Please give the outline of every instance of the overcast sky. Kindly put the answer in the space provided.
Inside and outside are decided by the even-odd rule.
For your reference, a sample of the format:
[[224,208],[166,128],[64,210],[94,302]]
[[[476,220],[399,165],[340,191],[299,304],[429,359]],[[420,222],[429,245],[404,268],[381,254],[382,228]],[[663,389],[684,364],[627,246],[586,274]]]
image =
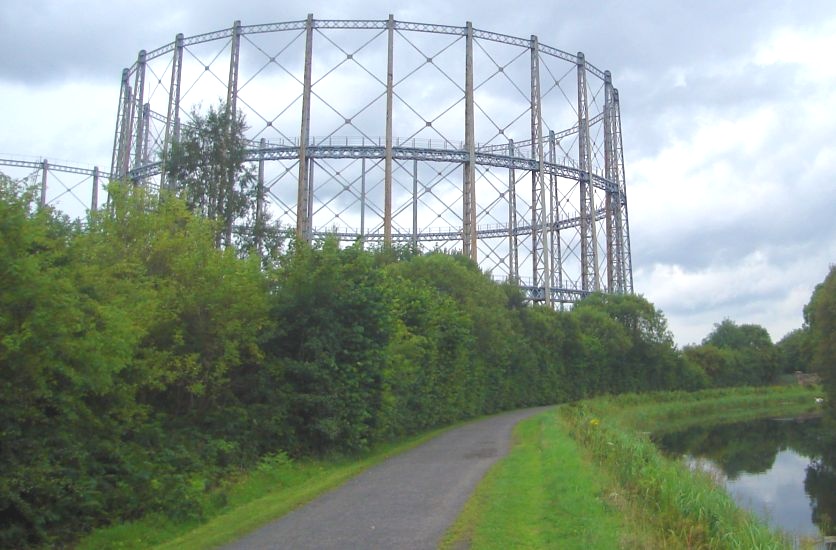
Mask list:
[[21,155],[109,168],[121,70],[135,61],[138,51],[168,44],[178,32],[191,35],[229,27],[236,18],[247,24],[300,20],[310,11],[319,19],[386,19],[391,12],[398,20],[462,25],[469,20],[478,28],[523,37],[537,34],[541,42],[571,52],[583,51],[598,68],[610,70],[620,92],[635,288],[665,312],[679,345],[700,341],[722,318],[765,326],[775,341],[802,323],[802,309],[836,257],[836,3],[831,0],[787,1],[594,1],[462,2],[428,0],[406,3],[377,1],[237,2],[210,0],[179,2],[153,0],[141,1],[6,0],[0,4],[0,156]]

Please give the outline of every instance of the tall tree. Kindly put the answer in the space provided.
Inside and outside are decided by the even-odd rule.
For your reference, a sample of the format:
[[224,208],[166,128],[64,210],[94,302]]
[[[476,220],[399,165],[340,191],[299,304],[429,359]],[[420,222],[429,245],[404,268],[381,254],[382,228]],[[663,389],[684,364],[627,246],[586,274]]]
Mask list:
[[750,324],[737,325],[733,320],[725,319],[720,323],[715,323],[713,331],[703,340],[703,344],[712,344],[720,348],[725,348],[738,350],[753,349],[762,349],[767,348],[773,344],[767,331],[762,326]]
[[772,383],[780,370],[780,356],[765,328],[754,324],[745,324],[739,325],[729,319],[725,319],[720,323],[715,324],[714,329],[702,342],[702,348],[716,348],[703,353],[696,352],[692,349],[686,350],[686,356],[698,363],[704,359],[710,359],[707,364],[701,365],[715,385],[754,385]]
[[600,356],[596,361],[609,366],[608,371],[600,382],[600,390],[609,392],[634,391],[667,387],[689,387],[699,386],[699,382],[691,379],[674,348],[673,338],[664,315],[642,296],[594,293],[578,303],[573,312],[580,322],[585,335],[597,335],[597,343],[588,349],[596,349]]
[[808,305],[804,309],[805,319],[810,328],[813,365],[815,369],[821,376],[829,398],[829,407],[832,418],[836,419],[836,266],[831,266],[829,273],[823,282],[817,286]]
[[126,432],[125,426],[138,411],[131,405],[132,389],[119,382],[137,339],[132,317],[116,304],[103,302],[102,295],[112,285],[80,259],[73,245],[82,229],[47,207],[38,207],[35,188],[25,188],[0,174],[0,547],[18,548],[47,541],[49,536],[87,528],[113,504],[112,495],[90,489],[103,486],[102,477],[113,470],[113,454],[120,452],[111,435]]
[[812,358],[811,356],[812,352],[810,345],[810,330],[809,326],[805,324],[805,326],[794,330],[786,334],[776,345],[780,355],[782,372],[787,373],[792,373],[796,371],[808,372],[811,368]]
[[166,177],[177,194],[182,197],[193,211],[219,223],[215,239],[217,245],[233,246],[233,228],[237,220],[254,217],[258,201],[255,175],[246,160],[247,140],[245,133],[247,129],[245,118],[241,112],[232,113],[225,103],[220,102],[217,107],[211,107],[204,116],[197,107],[191,111],[191,123],[184,126],[181,138],[174,143],[164,162]]

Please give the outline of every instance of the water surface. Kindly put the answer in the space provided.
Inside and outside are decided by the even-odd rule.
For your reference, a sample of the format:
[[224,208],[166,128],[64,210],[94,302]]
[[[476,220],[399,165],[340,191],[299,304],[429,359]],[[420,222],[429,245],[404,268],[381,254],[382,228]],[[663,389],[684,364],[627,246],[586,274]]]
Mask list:
[[836,535],[833,521],[836,517],[836,450],[828,442],[829,436],[820,419],[814,418],[769,419],[722,425],[696,427],[680,432],[657,435],[653,439],[665,453],[683,458],[687,463],[710,471],[721,481],[738,504],[763,518],[772,525],[796,537],[820,538],[824,535]]

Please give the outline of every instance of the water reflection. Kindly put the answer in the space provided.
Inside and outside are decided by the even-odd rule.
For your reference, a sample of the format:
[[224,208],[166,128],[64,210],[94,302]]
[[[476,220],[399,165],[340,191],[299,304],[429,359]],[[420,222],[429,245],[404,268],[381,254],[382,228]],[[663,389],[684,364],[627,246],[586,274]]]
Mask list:
[[836,452],[832,431],[818,418],[770,419],[731,424],[697,427],[674,433],[655,435],[654,440],[664,452],[677,456],[684,456],[721,475],[729,492],[739,504],[762,516],[772,524],[798,536],[815,536],[817,529],[821,534],[836,535]]

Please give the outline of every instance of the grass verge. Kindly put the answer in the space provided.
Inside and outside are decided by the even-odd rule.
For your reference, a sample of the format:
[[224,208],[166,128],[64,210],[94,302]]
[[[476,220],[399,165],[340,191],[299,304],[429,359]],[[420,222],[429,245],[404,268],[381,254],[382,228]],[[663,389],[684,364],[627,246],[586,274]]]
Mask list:
[[552,410],[523,421],[514,429],[515,444],[511,453],[491,469],[441,543],[442,549],[461,548],[493,549],[524,548],[615,548],[621,536],[621,518],[616,509],[607,502],[606,485],[587,461]]
[[769,416],[796,415],[815,410],[814,394],[805,388],[736,388],[693,393],[673,392],[605,397],[559,407],[557,412],[542,414],[517,426],[517,442],[509,455],[488,473],[443,541],[442,548],[666,548],[786,548],[790,543],[751,515],[737,508],[731,498],[709,476],[689,470],[684,464],[665,458],[650,441],[647,433],[679,430],[695,424],[732,422]]
[[151,514],[138,521],[120,524],[97,530],[80,541],[77,546],[78,550],[151,548],[164,549],[198,549],[213,548],[237,539],[272,520],[276,519],[388,458],[413,448],[454,427],[450,426],[429,432],[394,443],[379,446],[363,455],[322,460],[290,461],[283,453],[265,457],[255,469],[229,481],[223,486],[207,494],[203,519],[178,521],[161,515]]
[[816,389],[796,386],[728,388],[693,392],[662,392],[643,394],[627,394],[603,397],[585,401],[583,405],[599,416],[613,421],[625,428],[644,432],[663,433],[677,431],[696,425],[731,423],[772,416],[793,416],[813,411],[820,412],[820,408],[815,404]]

